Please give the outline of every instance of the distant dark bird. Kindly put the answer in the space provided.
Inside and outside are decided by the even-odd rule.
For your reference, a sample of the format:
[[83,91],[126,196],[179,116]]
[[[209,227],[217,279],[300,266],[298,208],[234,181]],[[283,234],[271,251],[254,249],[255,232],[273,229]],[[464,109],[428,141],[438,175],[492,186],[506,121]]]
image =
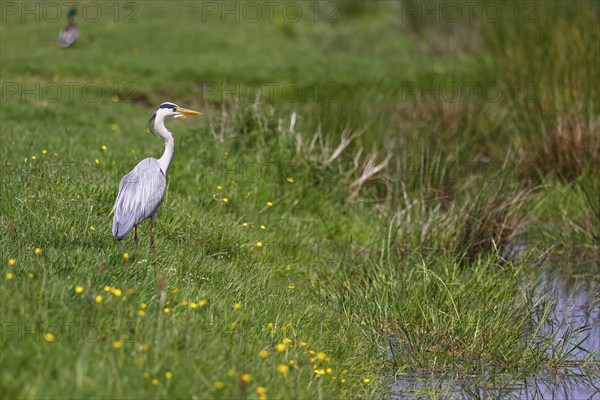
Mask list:
[[59,32],[58,43],[61,48],[65,48],[70,46],[75,42],[79,35],[79,30],[76,24],[75,19],[76,11],[75,7],[70,7],[68,14],[68,25],[63,29]]
[[164,123],[166,118],[179,118],[188,115],[199,115],[199,112],[182,108],[172,103],[167,102],[160,105],[147,124],[147,128],[165,141],[165,149],[161,159],[147,158],[138,163],[133,170],[122,178],[119,187],[119,191],[113,209],[114,214],[112,232],[114,237],[121,240],[134,229],[134,238],[137,246],[137,225],[151,217],[150,243],[155,263],[156,255],[154,244],[154,225],[156,213],[164,197],[166,186],[166,177],[174,152],[174,139],[172,133],[166,128]]

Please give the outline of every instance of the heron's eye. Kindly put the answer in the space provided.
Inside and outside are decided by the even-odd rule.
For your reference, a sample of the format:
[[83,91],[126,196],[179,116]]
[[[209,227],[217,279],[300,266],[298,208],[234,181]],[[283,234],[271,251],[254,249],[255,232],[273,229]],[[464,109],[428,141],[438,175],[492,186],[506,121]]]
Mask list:
[[176,109],[178,108],[174,107],[172,108],[173,112],[176,112],[178,110]]

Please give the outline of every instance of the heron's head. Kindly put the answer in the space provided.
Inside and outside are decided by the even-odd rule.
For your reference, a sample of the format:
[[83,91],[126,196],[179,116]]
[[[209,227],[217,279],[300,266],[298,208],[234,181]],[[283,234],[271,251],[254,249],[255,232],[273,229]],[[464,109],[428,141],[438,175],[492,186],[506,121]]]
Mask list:
[[154,124],[155,120],[163,120],[169,118],[179,118],[184,117],[188,115],[200,115],[200,112],[180,107],[175,104],[169,102],[165,102],[160,105],[157,109],[152,117],[147,124],[147,128],[152,132],[156,134],[154,128]]

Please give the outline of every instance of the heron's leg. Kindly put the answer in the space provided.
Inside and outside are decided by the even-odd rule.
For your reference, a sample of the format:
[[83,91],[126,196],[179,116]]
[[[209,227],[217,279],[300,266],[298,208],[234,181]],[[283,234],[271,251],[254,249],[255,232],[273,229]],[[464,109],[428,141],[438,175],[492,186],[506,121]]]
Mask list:
[[150,243],[155,264],[158,265],[155,249],[154,240],[154,230],[155,216],[154,214],[151,218],[151,222],[150,239]]
[[138,244],[139,242],[137,232],[137,225],[134,225],[134,239],[136,247],[136,249],[138,248]]

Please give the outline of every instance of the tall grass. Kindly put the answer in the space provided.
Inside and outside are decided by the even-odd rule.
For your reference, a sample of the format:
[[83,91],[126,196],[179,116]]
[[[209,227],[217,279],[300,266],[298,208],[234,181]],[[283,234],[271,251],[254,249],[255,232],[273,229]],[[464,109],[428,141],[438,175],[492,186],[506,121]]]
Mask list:
[[[546,3],[532,3],[535,7],[535,19],[530,23],[501,24],[483,31],[493,62],[494,73],[505,90],[514,96],[509,105],[516,137],[516,147],[520,157],[520,166],[524,178],[537,179],[550,174],[569,182],[586,173],[598,174],[597,154],[600,150],[600,106],[597,101],[600,52],[596,44],[600,38],[600,11],[597,4],[558,2]],[[553,29],[540,29],[541,26],[553,26]],[[548,64],[545,68],[539,68],[540,63]]]
[[[576,339],[547,351],[562,339],[559,331],[541,329],[548,324],[553,299],[536,293],[540,260],[564,242],[583,244],[587,255],[597,250],[597,62],[597,5],[574,12],[562,4],[539,4],[539,22],[535,25],[470,23],[450,25],[403,21],[396,2],[335,2],[338,24],[263,22],[252,25],[221,23],[218,18],[197,24],[198,3],[174,12],[171,3],[140,4],[140,25],[121,27],[118,34],[101,23],[87,28],[98,40],[83,36],[77,47],[59,55],[48,45],[29,53],[30,35],[55,34],[51,26],[10,23],[2,27],[3,78],[29,82],[72,79],[97,81],[104,93],[96,102],[4,101],[0,110],[2,178],[0,197],[0,238],[2,319],[0,390],[3,397],[174,397],[257,398],[264,389],[271,398],[323,398],[380,397],[393,371],[434,374],[446,369],[472,374],[495,366],[509,373],[557,368],[581,361],[573,357]],[[161,154],[162,142],[142,130],[155,107],[166,99],[204,112],[202,119],[170,122],[177,142],[166,196],[158,215],[157,236],[158,267],[151,266],[147,224],[140,225],[140,248],[129,239],[116,243],[110,233],[110,212],[120,177],[142,158]],[[516,96],[491,103],[479,93],[453,102],[418,94],[407,98],[404,84],[427,85],[471,82],[496,83],[505,91],[517,89]],[[282,92],[250,99],[202,92],[210,83],[266,83],[294,82],[304,89],[298,101],[289,101]],[[536,242],[520,261],[507,257],[504,249],[521,240]],[[111,90],[114,80],[128,81],[137,75],[135,93]],[[314,94],[333,82],[338,102],[325,102]],[[530,82],[538,92],[534,103],[525,102]],[[152,47],[137,41],[143,31]],[[158,56],[170,61],[168,65],[155,62]],[[586,328],[571,329],[574,338]],[[584,363],[598,364],[592,354]],[[438,393],[427,386],[422,393]]]

